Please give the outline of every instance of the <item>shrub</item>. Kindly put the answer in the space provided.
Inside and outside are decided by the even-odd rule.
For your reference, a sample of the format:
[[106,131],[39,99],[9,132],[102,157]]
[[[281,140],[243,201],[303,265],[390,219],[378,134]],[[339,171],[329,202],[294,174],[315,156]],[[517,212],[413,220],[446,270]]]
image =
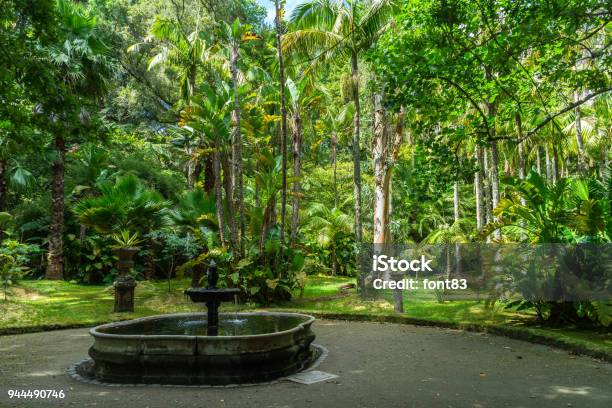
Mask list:
[[27,274],[29,270],[28,263],[30,255],[40,252],[40,248],[36,245],[24,244],[14,240],[4,240],[0,246],[0,271],[5,301],[7,298],[8,287]]

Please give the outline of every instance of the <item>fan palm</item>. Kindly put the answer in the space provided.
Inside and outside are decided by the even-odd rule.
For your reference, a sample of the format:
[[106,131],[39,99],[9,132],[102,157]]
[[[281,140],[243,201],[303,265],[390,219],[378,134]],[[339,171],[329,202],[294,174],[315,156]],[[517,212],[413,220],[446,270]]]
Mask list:
[[106,183],[99,186],[100,192],[99,196],[87,198],[78,202],[74,209],[80,223],[94,229],[100,233],[107,235],[125,230],[138,233],[143,236],[154,230],[164,228],[168,223],[168,203],[156,191],[146,188],[139,179],[131,175],[119,178],[114,184]]
[[64,182],[65,164],[64,157],[67,149],[65,135],[76,132],[78,126],[88,121],[89,115],[84,108],[86,102],[100,98],[106,89],[107,80],[114,71],[114,65],[109,53],[109,49],[99,36],[95,18],[89,15],[82,6],[69,0],[57,0],[56,9],[61,28],[54,44],[48,48],[46,58],[50,64],[54,98],[49,98],[46,104],[37,108],[38,112],[43,112],[50,117],[50,129],[54,134],[54,144],[57,154],[53,167],[52,200],[52,218],[50,226],[48,261],[46,279],[62,279],[63,275]]
[[[170,212],[170,218],[175,225],[182,227],[201,240],[208,241],[207,237],[215,233],[219,226],[217,219],[216,205],[214,196],[206,193],[200,189],[196,189],[184,193],[179,199],[176,208]],[[217,240],[213,238],[213,242]]]
[[362,235],[361,216],[361,183],[359,154],[360,132],[359,72],[358,61],[361,54],[369,48],[387,23],[393,4],[393,0],[374,0],[366,2],[359,0],[308,0],[296,7],[291,17],[291,24],[294,31],[283,36],[283,51],[293,58],[312,62],[309,70],[324,62],[350,61],[352,77],[352,97],[355,108],[353,139],[355,227],[356,241],[360,244]]

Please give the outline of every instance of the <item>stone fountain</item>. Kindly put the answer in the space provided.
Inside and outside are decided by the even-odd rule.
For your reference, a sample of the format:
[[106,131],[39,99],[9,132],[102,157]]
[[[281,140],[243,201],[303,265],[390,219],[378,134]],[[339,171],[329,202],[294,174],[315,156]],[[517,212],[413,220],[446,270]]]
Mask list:
[[207,288],[192,288],[185,291],[192,301],[206,304],[208,314],[190,313],[155,316],[102,325],[89,330],[95,341],[88,352],[92,360],[79,368],[81,376],[107,383],[144,384],[218,385],[253,383],[270,381],[302,370],[309,366],[316,357],[317,349],[311,345],[315,337],[311,329],[314,318],[305,314],[256,312],[252,313],[218,313],[220,302],[233,300],[238,293],[238,289],[216,287],[218,276],[216,265],[212,261],[207,272],[208,279]]
[[221,302],[234,300],[240,291],[238,288],[217,288],[218,276],[217,266],[213,259],[210,264],[207,273],[207,288],[191,288],[183,292],[189,296],[193,303],[205,303],[207,308],[207,336],[218,336],[218,319],[219,317],[218,308]]

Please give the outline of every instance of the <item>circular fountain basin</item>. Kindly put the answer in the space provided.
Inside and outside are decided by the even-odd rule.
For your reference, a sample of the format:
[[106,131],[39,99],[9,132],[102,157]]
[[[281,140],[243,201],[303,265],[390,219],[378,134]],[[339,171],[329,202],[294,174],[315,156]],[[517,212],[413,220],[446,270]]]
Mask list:
[[101,382],[136,384],[159,384],[220,385],[265,382],[297,372],[308,366],[313,359],[313,352],[310,346],[315,337],[311,329],[314,317],[302,314],[257,312],[253,313],[223,313],[219,315],[219,336],[206,336],[206,314],[200,313],[161,315],[102,325],[89,330],[95,341],[88,352],[94,362],[92,375]]

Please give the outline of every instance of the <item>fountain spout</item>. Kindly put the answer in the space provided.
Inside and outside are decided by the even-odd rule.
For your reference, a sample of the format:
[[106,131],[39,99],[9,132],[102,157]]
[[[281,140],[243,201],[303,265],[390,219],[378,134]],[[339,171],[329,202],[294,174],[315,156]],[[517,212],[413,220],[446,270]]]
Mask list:
[[218,276],[218,271],[217,266],[214,260],[212,260],[209,265],[208,269],[207,270],[207,288],[210,289],[215,289],[217,288]]
[[210,263],[207,272],[207,288],[191,288],[183,292],[189,296],[192,301],[196,303],[205,303],[207,308],[207,336],[218,336],[218,321],[219,317],[218,308],[221,302],[234,300],[234,296],[238,294],[240,290],[237,288],[217,288],[218,274],[217,266],[213,259]]

